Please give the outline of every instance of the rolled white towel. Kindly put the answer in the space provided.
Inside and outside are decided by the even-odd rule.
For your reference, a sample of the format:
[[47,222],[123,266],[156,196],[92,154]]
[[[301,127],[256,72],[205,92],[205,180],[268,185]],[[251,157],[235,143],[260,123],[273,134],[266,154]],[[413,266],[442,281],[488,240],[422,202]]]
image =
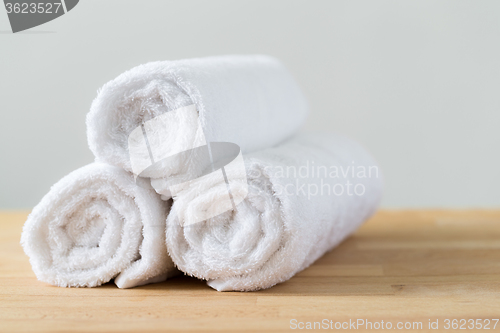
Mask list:
[[[143,161],[149,161],[148,149],[142,135],[147,134],[154,161],[212,142],[230,142],[239,145],[243,153],[273,146],[295,133],[304,121],[307,113],[307,105],[304,97],[292,76],[280,62],[272,57],[259,55],[245,56],[234,55],[172,61],[152,62],[133,68],[104,85],[93,102],[87,118],[87,133],[89,146],[98,161],[118,166],[137,174],[145,168]],[[175,166],[169,166],[170,170],[160,177],[168,177],[181,172],[185,162]],[[130,160],[129,147],[135,154],[136,164],[135,169]]]
[[[225,195],[226,183],[207,180],[205,189],[200,182],[192,188],[188,187],[174,196],[174,203],[167,219],[167,247],[176,266],[187,274],[208,280],[210,286],[220,291],[238,290],[248,291],[271,287],[290,278],[299,271],[307,267],[326,252],[334,247],[362,224],[375,211],[381,197],[382,183],[376,163],[366,151],[355,143],[345,138],[329,135],[301,135],[277,147],[244,156],[248,180],[248,195],[236,208],[214,218],[192,224],[190,219],[218,205],[220,195]],[[230,184],[233,195],[246,190],[244,182]]]
[[30,260],[34,272],[39,280],[58,286],[67,287],[91,287],[98,286],[113,279],[118,287],[127,288],[162,281],[177,272],[168,256],[165,244],[165,220],[169,207],[169,203],[162,201],[155,192],[137,186],[132,175],[122,169],[104,164],[93,163],[74,171],[57,182],[33,210],[25,223],[21,239],[21,243]]

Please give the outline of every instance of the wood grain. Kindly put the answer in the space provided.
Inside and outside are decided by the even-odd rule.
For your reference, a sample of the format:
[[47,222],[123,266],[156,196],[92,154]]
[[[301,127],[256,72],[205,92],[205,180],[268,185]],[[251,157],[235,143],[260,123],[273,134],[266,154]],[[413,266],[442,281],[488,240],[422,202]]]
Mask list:
[[[113,332],[120,331],[136,332],[193,331],[290,331],[292,318],[304,323],[330,320],[334,323],[360,319],[375,322],[423,322],[420,332],[428,331],[429,320],[438,322],[442,331],[445,319],[491,319],[500,317],[500,211],[382,211],[336,249],[322,257],[313,265],[290,280],[267,290],[248,293],[228,292],[222,293],[212,290],[202,281],[183,276],[161,283],[122,291],[110,283],[98,288],[59,288],[37,281],[19,244],[21,229],[27,214],[20,212],[0,212],[0,331],[66,332],[71,331]],[[356,331],[364,331],[367,327],[361,326]]]

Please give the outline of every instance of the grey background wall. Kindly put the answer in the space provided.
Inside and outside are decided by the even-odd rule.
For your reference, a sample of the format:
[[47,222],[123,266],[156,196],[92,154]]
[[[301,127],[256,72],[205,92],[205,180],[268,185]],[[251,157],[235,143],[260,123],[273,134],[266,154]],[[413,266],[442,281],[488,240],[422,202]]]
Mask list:
[[383,206],[391,208],[426,207],[500,207],[500,130],[500,1],[494,1],[206,1],[168,1],[82,0],[71,12],[56,20],[22,33],[12,35],[4,7],[0,11],[0,208],[19,209],[33,207],[57,180],[72,170],[94,160],[86,144],[85,116],[98,88],[128,68],[150,61],[235,53],[266,53],[280,58],[295,76],[310,101],[311,113],[305,130],[331,130],[346,134],[363,143],[378,159],[385,173],[386,191]]

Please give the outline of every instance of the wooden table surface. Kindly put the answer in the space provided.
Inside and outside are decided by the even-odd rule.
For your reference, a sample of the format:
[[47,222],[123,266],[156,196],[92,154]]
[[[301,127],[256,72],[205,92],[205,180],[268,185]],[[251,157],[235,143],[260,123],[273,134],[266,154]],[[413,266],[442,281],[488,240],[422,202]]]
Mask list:
[[[59,288],[37,281],[19,244],[21,230],[27,213],[0,212],[0,332],[21,331],[79,332],[88,331],[118,331],[141,332],[176,330],[183,331],[228,331],[245,330],[286,331],[315,323],[342,330],[363,331],[378,324],[380,328],[412,327],[421,332],[429,330],[429,322],[437,323],[440,332],[455,323],[469,331],[485,331],[478,327],[488,324],[491,333],[496,319],[500,319],[500,211],[382,211],[336,249],[320,259],[313,265],[290,280],[267,290],[246,293],[213,291],[202,281],[183,276],[157,284],[125,290],[118,289],[111,283],[98,288]],[[493,331],[500,330],[500,323]],[[352,326],[353,321],[361,326]]]

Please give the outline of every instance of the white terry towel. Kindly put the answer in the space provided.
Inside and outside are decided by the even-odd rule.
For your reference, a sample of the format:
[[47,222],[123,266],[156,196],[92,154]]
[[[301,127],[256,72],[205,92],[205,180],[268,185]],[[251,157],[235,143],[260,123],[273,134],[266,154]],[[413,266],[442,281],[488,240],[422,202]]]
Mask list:
[[74,171],[57,182],[33,210],[25,223],[21,239],[21,243],[30,260],[34,272],[39,280],[58,286],[69,287],[91,287],[98,286],[113,279],[118,287],[127,288],[162,281],[177,272],[168,256],[165,244],[165,222],[169,204],[161,200],[155,192],[137,186],[132,175],[119,168],[103,164],[93,163]]
[[[148,127],[148,122],[154,119],[154,124],[166,124],[160,135],[149,137],[150,144],[154,147],[166,142],[170,147],[165,151],[164,145],[160,151],[163,158],[211,142],[230,142],[239,145],[244,153],[273,146],[294,134],[306,118],[307,108],[305,99],[293,77],[279,61],[269,56],[255,55],[234,55],[181,60],[153,62],[138,66],[122,74],[102,87],[92,105],[87,118],[87,133],[89,146],[98,161],[115,165],[134,172],[129,155],[129,137],[134,130],[141,137],[141,124],[144,131],[157,132]],[[171,111],[180,111],[164,119],[159,116]],[[189,111],[192,104],[197,114],[195,118]]]
[[[342,137],[315,134],[298,136],[280,146],[244,156],[248,180],[248,195],[236,208],[211,219],[191,225],[190,217],[211,208],[219,202],[218,193],[225,194],[226,185],[223,181],[215,184],[207,181],[206,189],[198,186],[174,196],[174,203],[167,219],[167,246],[172,259],[179,269],[190,275],[207,280],[210,286],[220,291],[249,291],[267,288],[286,280],[307,267],[326,252],[334,247],[360,226],[375,211],[381,197],[382,185],[377,165],[368,153],[356,143]],[[233,196],[241,189],[245,192],[245,183],[232,183]]]

